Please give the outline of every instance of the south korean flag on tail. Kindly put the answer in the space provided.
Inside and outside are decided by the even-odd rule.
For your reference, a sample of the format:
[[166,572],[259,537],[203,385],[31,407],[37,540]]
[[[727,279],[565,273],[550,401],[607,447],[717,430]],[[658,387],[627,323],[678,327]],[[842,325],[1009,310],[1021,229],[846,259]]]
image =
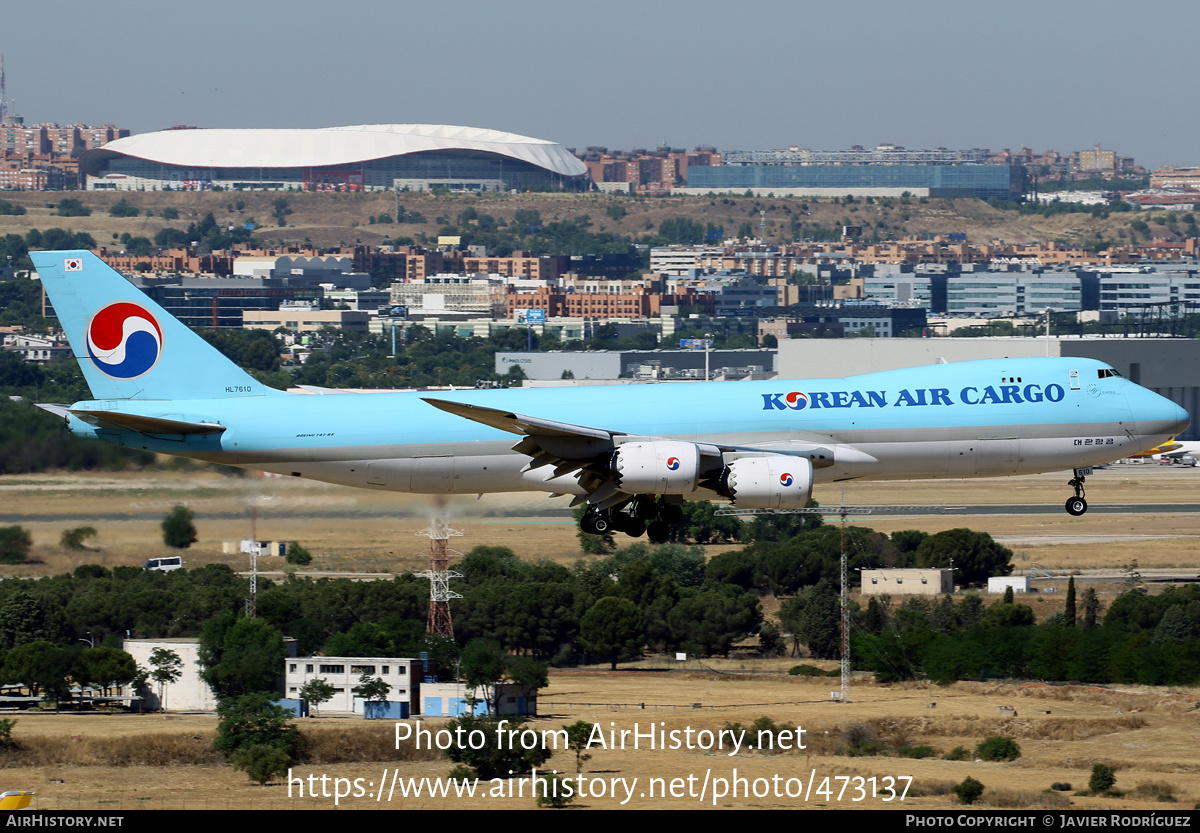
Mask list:
[[83,271],[83,263],[81,259],[77,258],[68,258],[64,260],[64,271],[71,272]]

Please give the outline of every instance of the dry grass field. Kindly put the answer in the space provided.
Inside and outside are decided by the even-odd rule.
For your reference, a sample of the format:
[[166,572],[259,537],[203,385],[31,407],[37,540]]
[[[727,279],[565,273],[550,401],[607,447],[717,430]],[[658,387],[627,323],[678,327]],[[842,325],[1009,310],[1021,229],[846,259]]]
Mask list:
[[[597,808],[949,808],[957,806],[949,788],[969,775],[985,783],[985,805],[1170,810],[1200,803],[1196,692],[1006,684],[880,685],[856,675],[848,705],[829,701],[837,680],[787,677],[791,661],[742,659],[677,662],[652,656],[613,673],[601,668],[555,671],[540,698],[539,732],[584,719],[615,730],[718,731],[731,722],[749,723],[763,716],[802,727],[807,749],[775,754],[705,750],[596,749],[584,769],[588,778],[604,778],[605,796],[592,795],[602,782],[584,782],[590,794],[573,805]],[[242,570],[242,558],[221,554],[221,543],[249,536],[248,502],[257,503],[257,537],[302,541],[314,555],[314,572],[392,573],[421,568],[426,545],[418,535],[433,508],[430,498],[361,491],[281,478],[229,478],[205,471],[185,473],[46,474],[0,478],[1,523],[20,523],[34,532],[34,563],[0,568],[0,577],[61,573],[83,563],[136,564],[164,552],[158,522],[176,502],[193,507],[201,541],[184,555],[188,567],[221,561]],[[333,808],[333,798],[302,798],[284,782],[261,787],[216,760],[209,749],[217,721],[209,715],[170,716],[21,714],[13,734],[22,750],[0,755],[5,788],[37,790],[36,808]],[[1135,558],[1143,568],[1200,568],[1200,525],[1183,513],[1090,515],[1078,519],[1058,512],[1034,515],[920,514],[855,520],[880,531],[966,527],[987,531],[1016,550],[1018,572],[1036,563],[1049,571],[1113,570]],[[479,544],[508,546],[525,558],[549,558],[568,564],[581,556],[564,500],[520,495],[450,499],[444,509],[464,535],[452,544],[463,552]],[[327,763],[299,763],[293,773],[378,783],[400,777],[446,777],[451,764],[406,748],[395,753],[393,723],[324,716],[301,722]],[[1068,492],[1062,473],[1001,480],[852,485],[845,496],[851,504],[993,505],[1017,502],[1059,507]],[[1092,505],[1196,502],[1200,470],[1126,464],[1098,472],[1088,483]],[[883,740],[888,748],[927,744],[944,753],[960,745],[971,749],[989,735],[1010,735],[1021,745],[1022,758],[1008,763],[836,755],[850,727]],[[533,808],[527,779],[524,796],[488,797],[488,783],[473,797],[348,798],[347,807]],[[882,789],[886,776],[914,779],[903,803],[853,799],[858,783]],[[1098,761],[1115,767],[1122,798],[1079,796]],[[97,527],[96,551],[76,554],[57,546],[62,530],[85,524]],[[1039,619],[1061,608],[1061,594],[1031,596]],[[562,750],[548,766],[573,775],[573,754]],[[816,498],[827,506],[841,501],[841,488],[818,488]],[[736,773],[743,794],[713,798]],[[1071,792],[1046,792],[1054,782],[1070,782]],[[816,795],[827,777],[834,795]],[[1101,600],[1111,599],[1112,587],[1100,586]],[[788,798],[801,784],[808,795]],[[631,798],[622,790],[636,777]],[[730,548],[709,547],[709,556]]]
[[[435,499],[426,496],[370,491],[281,477],[226,477],[203,469],[192,472],[57,473],[0,477],[0,523],[22,523],[34,536],[33,564],[0,567],[0,576],[58,573],[85,563],[140,565],[149,557],[166,554],[158,524],[174,504],[183,503],[195,512],[200,541],[184,554],[189,567],[218,561],[242,570],[242,557],[222,554],[222,543],[250,537],[250,504],[257,506],[256,535],[259,539],[299,540],[314,554],[313,571],[402,572],[419,568],[428,546],[418,535],[435,510]],[[1200,524],[1186,513],[1101,514],[1098,510],[1076,519],[1059,510],[1069,491],[1065,472],[1000,479],[848,484],[845,499],[850,505],[926,505],[939,511],[887,516],[856,516],[850,522],[888,533],[903,529],[941,530],[963,526],[986,532],[1014,550],[1017,571],[1035,564],[1049,571],[1114,570],[1136,558],[1142,568],[1200,568]],[[451,544],[463,552],[477,545],[508,546],[525,559],[547,558],[569,564],[581,556],[567,499],[533,494],[462,496],[440,502],[453,527],[465,533]],[[1088,498],[1097,510],[1110,505],[1200,503],[1200,469],[1128,464],[1097,471],[1088,482]],[[57,546],[62,530],[86,524],[98,529],[94,552],[70,552]],[[1005,505],[1015,503],[1051,506],[1047,514],[973,514],[940,507]],[[817,486],[814,496],[825,507],[842,501],[840,486]],[[737,545],[708,546],[710,557]]]
[[[1100,235],[1113,240],[1128,235],[1128,224],[1141,215],[1115,213],[1106,220],[1076,213],[1043,217],[996,209],[979,200],[941,198],[888,207],[861,202],[848,206],[802,198],[682,197],[633,198],[598,194],[401,194],[403,209],[424,215],[425,224],[374,224],[371,218],[394,213],[395,200],[390,193],[347,194],[283,192],[168,193],[164,192],[78,192],[71,195],[93,211],[89,217],[59,217],[54,206],[65,195],[35,192],[7,192],[4,199],[27,208],[23,216],[0,216],[0,234],[25,234],[31,229],[66,228],[91,234],[102,247],[123,234],[153,238],[163,226],[184,229],[211,211],[220,225],[257,222],[254,237],[265,245],[310,244],[322,247],[357,244],[376,245],[399,236],[437,235],[440,228],[469,206],[511,223],[517,210],[538,210],[544,223],[589,217],[591,230],[639,237],[654,232],[666,218],[682,217],[723,227],[728,236],[736,235],[742,223],[749,220],[757,236],[760,228],[760,208],[766,210],[766,237],[774,243],[793,240],[790,222],[794,212],[808,225],[836,228],[848,223],[880,228],[887,239],[962,231],[975,243],[999,239],[1015,242],[1060,240],[1079,244]],[[115,218],[107,210],[122,198],[140,210],[139,217]],[[287,200],[291,211],[284,228],[276,225],[272,203],[281,197]],[[178,220],[166,221],[160,213],[167,207],[178,209]],[[615,219],[606,212],[616,204],[627,213]],[[1164,226],[1154,225],[1155,235],[1168,234]],[[1161,218],[1156,215],[1143,218],[1157,224]]]
[[[959,806],[948,788],[971,775],[985,785],[983,806],[1168,810],[1190,808],[1200,799],[1196,694],[1187,692],[962,683],[942,688],[917,684],[882,686],[855,678],[849,704],[833,704],[828,698],[837,681],[796,679],[763,667],[753,673],[716,663],[690,663],[674,671],[555,671],[541,697],[541,717],[528,725],[539,732],[584,719],[606,730],[675,732],[683,745],[690,727],[695,747],[732,722],[746,724],[763,715],[802,728],[805,748],[771,754],[723,749],[634,749],[629,734],[626,749],[594,748],[584,767],[586,796],[574,805],[595,808],[795,808],[948,809]],[[14,735],[26,750],[0,758],[6,787],[36,790],[41,809],[332,809],[334,781],[328,781],[330,797],[310,798],[283,780],[262,787],[217,761],[209,747],[217,723],[212,716],[48,715],[20,715]],[[368,723],[348,716],[302,720],[302,731],[331,763],[297,763],[292,772],[308,789],[308,776],[361,780],[366,794],[340,800],[347,808],[533,809],[528,778],[503,782],[503,796],[487,795],[498,785],[482,781],[475,797],[400,797],[399,790],[376,801],[377,785],[393,778],[446,778],[452,764],[436,755],[395,748],[393,722]],[[917,760],[894,756],[848,757],[838,754],[848,730],[871,733],[892,747],[928,744],[939,750],[939,757]],[[992,734],[1015,738],[1022,757],[1007,763],[944,760],[941,755],[960,745],[971,749]],[[1121,798],[1083,796],[1094,763],[1115,767]],[[887,776],[897,777],[900,791],[912,779],[903,802],[858,797],[854,788],[872,778],[880,791]],[[546,766],[574,777],[574,753],[560,750]],[[1047,792],[1052,783],[1071,783],[1070,792]],[[144,763],[102,767],[97,760],[115,760]],[[729,794],[734,778],[743,778],[736,796]],[[1001,707],[1013,707],[1015,716],[998,714]],[[834,794],[817,795],[824,783]]]

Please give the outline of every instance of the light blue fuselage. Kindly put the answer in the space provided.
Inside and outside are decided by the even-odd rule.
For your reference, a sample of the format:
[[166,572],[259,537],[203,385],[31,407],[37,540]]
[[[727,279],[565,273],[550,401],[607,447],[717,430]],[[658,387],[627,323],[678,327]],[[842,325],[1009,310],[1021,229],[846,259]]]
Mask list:
[[[226,426],[220,435],[158,436],[96,428],[72,416],[69,421],[73,432],[137,448],[361,487],[429,493],[478,493],[530,490],[558,492],[578,491],[573,476],[549,479],[546,469],[525,471],[529,458],[510,449],[520,437],[437,409],[422,398],[472,404],[577,425],[601,428],[640,439],[651,437],[746,447],[799,455],[817,445],[832,451],[832,458],[814,468],[817,482],[993,476],[1088,467],[1151,449],[1185,429],[1189,416],[1174,403],[1118,376],[1100,361],[1072,358],[1019,358],[942,364],[841,378],[747,382],[644,384],[508,390],[298,394],[263,389],[224,398],[136,402],[138,414]],[[73,408],[120,411],[132,404],[127,399],[78,403]]]

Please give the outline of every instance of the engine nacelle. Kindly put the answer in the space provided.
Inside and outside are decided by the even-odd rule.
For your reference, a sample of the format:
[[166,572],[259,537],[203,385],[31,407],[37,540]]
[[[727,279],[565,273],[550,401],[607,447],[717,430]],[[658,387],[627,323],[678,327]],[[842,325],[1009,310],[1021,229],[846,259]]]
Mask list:
[[813,469],[811,461],[806,458],[777,455],[741,458],[729,463],[721,479],[723,494],[731,499],[738,508],[753,509],[793,509],[804,508],[810,499],[813,482]]
[[619,487],[621,491],[636,494],[687,494],[695,491],[700,473],[700,450],[694,443],[674,441],[626,442],[614,452],[611,464],[612,471],[619,476]]

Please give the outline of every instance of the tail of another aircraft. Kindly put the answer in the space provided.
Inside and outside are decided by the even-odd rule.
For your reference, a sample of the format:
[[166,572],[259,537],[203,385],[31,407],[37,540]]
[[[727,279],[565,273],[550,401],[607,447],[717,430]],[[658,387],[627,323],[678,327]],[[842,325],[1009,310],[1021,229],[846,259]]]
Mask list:
[[223,398],[273,393],[167,312],[90,251],[42,251],[29,254],[95,399],[178,400]]

